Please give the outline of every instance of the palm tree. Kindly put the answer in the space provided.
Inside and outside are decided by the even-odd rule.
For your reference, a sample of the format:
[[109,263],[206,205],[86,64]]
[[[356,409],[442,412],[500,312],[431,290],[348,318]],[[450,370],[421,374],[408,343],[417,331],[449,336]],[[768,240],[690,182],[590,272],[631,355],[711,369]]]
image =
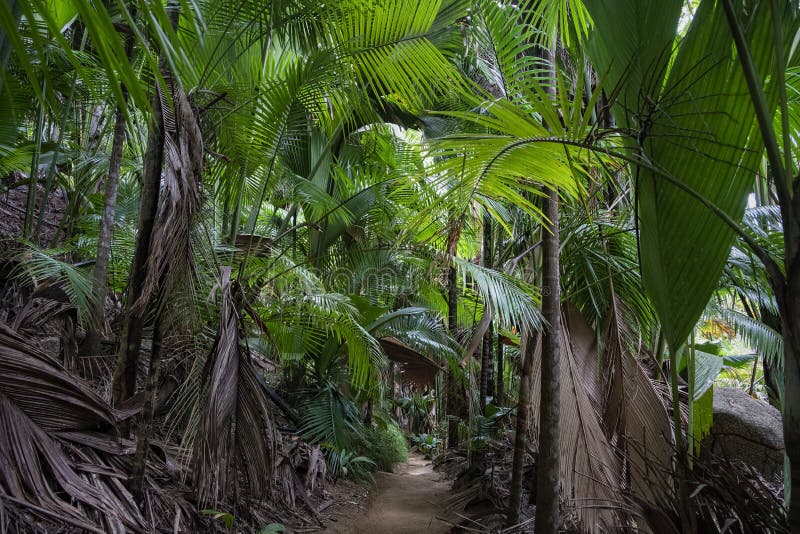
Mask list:
[[[682,428],[678,377],[681,352],[689,351],[689,390],[705,360],[689,337],[703,311],[723,313],[751,343],[775,353],[783,335],[787,444],[796,433],[797,357],[797,227],[791,192],[796,103],[781,91],[796,62],[797,17],[785,3],[758,1],[746,11],[728,1],[704,1],[681,22],[682,2],[669,1],[644,11],[631,1],[597,2],[398,1],[181,3],[56,3],[34,0],[0,5],[0,60],[5,68],[0,107],[12,119],[0,131],[0,170],[28,172],[27,228],[33,233],[37,181],[65,186],[69,203],[60,252],[26,247],[15,276],[61,284],[96,345],[108,290],[128,290],[113,390],[116,412],[65,371],[24,349],[14,334],[0,339],[6,363],[29,372],[46,366],[48,396],[73,395],[61,405],[72,420],[88,405],[114,441],[115,414],[145,399],[134,435],[139,444],[130,488],[150,503],[145,473],[160,461],[147,455],[158,405],[167,404],[165,430],[185,447],[183,461],[193,469],[194,503],[224,509],[239,495],[264,496],[270,488],[279,446],[271,397],[305,439],[321,446],[338,474],[370,464],[358,452],[370,425],[362,412],[386,416],[386,358],[379,340],[389,336],[448,367],[449,446],[457,447],[460,427],[474,430],[492,385],[491,337],[522,332],[523,345],[508,526],[518,522],[524,497],[523,470],[530,439],[538,453],[537,530],[555,531],[562,505],[573,509],[584,529],[642,521],[611,504],[625,493],[644,509],[672,494],[668,484],[647,483],[650,469],[671,473],[673,442],[678,448],[680,510],[685,529],[691,529],[688,447],[696,428]],[[81,484],[58,488],[35,505],[58,510],[63,494],[80,504],[66,515],[79,527],[144,528],[142,512],[129,509],[126,488],[105,499]],[[2,409],[19,415],[8,440],[36,434],[50,465],[65,457],[53,419],[31,411],[23,381],[0,381]],[[739,224],[757,167],[768,167],[783,215],[766,224]],[[658,333],[669,353],[674,421],[670,430],[666,410],[638,362]],[[708,304],[713,292],[727,299],[734,294],[750,311],[737,316]],[[161,367],[181,383],[168,401],[159,396]],[[280,386],[266,381],[258,365],[281,364]],[[150,360],[146,386],[135,397],[140,360]],[[770,331],[756,322],[779,310],[784,324]],[[503,358],[498,339],[497,399],[503,400]],[[78,260],[97,254],[92,282]],[[543,62],[541,55],[559,41],[557,57]],[[79,434],[88,428],[73,422],[61,429]],[[100,180],[105,179],[105,200],[97,201]],[[596,508],[575,507],[573,501],[598,503]],[[771,283],[773,296],[754,291]],[[752,267],[751,250],[765,268]]]
[[[783,86],[786,68],[793,64],[785,48],[797,32],[798,19],[790,4],[758,3],[745,13],[730,2],[701,2],[684,37],[673,53],[673,45],[681,14],[681,2],[660,3],[658,14],[648,12],[646,18],[623,1],[609,5],[587,2],[599,36],[590,51],[599,72],[607,72],[607,85],[620,88],[616,104],[618,122],[630,130],[635,141],[630,153],[637,163],[643,278],[660,318],[672,356],[672,367],[710,296],[722,270],[733,236],[738,234],[765,265],[781,307],[784,324],[789,329],[794,312],[790,282],[776,262],[739,226],[748,193],[753,190],[755,170],[765,148],[782,204],[784,229],[793,228],[793,212],[788,207],[789,150],[781,156],[772,125],[773,112],[780,106],[783,125],[788,124]],[[792,408],[784,409],[784,425],[788,459],[793,464],[797,426]],[[621,42],[617,38],[621,27],[636,28],[635,35],[648,37]],[[791,252],[794,246],[791,231],[785,238],[787,254],[786,273],[791,273]],[[792,524],[800,522],[800,501],[793,500],[789,510]],[[734,44],[743,69],[730,68],[738,59],[730,52]],[[682,493],[684,525],[688,520],[685,489]],[[787,398],[797,378],[786,376]],[[682,432],[676,417],[675,435],[681,449]],[[794,349],[786,348],[785,362],[794,361]],[[784,332],[785,347],[797,335]],[[777,76],[768,84],[765,77],[774,71]],[[689,267],[699,261],[703,269]],[[628,61],[618,61],[621,53]],[[611,61],[611,49],[617,57]]]

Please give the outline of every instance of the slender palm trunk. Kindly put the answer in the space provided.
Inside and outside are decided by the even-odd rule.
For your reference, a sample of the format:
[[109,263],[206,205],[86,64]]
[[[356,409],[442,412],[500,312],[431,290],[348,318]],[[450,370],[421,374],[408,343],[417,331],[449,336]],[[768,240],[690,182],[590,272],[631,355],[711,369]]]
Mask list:
[[[483,337],[481,352],[481,371],[479,387],[480,403],[481,411],[484,412],[487,397],[493,396],[493,359],[492,348],[493,324],[490,322],[487,330]],[[492,268],[491,251],[491,218],[488,213],[484,213],[483,220],[482,253],[481,255],[483,266],[488,268]]]
[[556,533],[559,527],[560,482],[559,473],[560,463],[559,448],[560,390],[560,361],[561,327],[559,255],[559,236],[558,191],[550,190],[545,201],[544,212],[551,225],[544,230],[542,247],[543,259],[543,270],[542,305],[543,315],[548,324],[544,331],[542,348],[541,389],[536,495],[536,510],[535,533]]
[[158,312],[153,329],[153,343],[147,382],[145,388],[144,402],[137,430],[138,438],[128,487],[139,505],[143,504],[144,492],[144,477],[148,456],[149,443],[152,432],[156,395],[159,380],[161,356],[163,349],[162,345],[161,318]]
[[502,335],[498,332],[497,338],[496,355],[496,362],[497,366],[496,373],[496,389],[495,396],[497,405],[503,405],[505,401],[504,366],[504,349]]
[[[448,417],[447,442],[447,447],[453,449],[458,447],[458,425],[465,408],[465,401],[463,388],[459,379],[452,367],[448,366],[446,377],[446,413]],[[455,266],[451,264],[448,271],[448,328],[451,335],[455,336],[458,314],[457,310],[458,300],[457,275]]]
[[[138,421],[137,433],[138,435],[137,446],[132,467],[129,488],[140,506],[144,500],[144,477],[149,454],[149,446],[153,430],[153,425],[162,357],[165,351],[163,346],[164,314],[164,307],[161,303],[164,299],[164,287],[160,284],[156,300],[155,318],[153,327],[152,348],[144,399],[144,405]],[[178,26],[180,14],[180,5],[177,0],[168,0],[166,9],[172,29],[176,31]],[[162,60],[161,69],[167,84],[167,90],[172,91],[173,99],[175,95],[175,82],[165,62]],[[164,127],[163,107],[159,109],[161,120],[161,141],[162,145],[161,154],[162,164],[164,157],[164,145],[167,134]],[[155,219],[155,214],[158,208],[159,191],[157,187],[155,197],[153,216],[149,231],[151,237],[148,242],[152,241],[152,236]],[[146,276],[147,268],[144,262],[141,266],[143,283]],[[159,179],[156,185],[160,187],[160,164],[159,167]],[[137,325],[141,336],[141,320]],[[135,351],[138,361],[138,344]],[[128,348],[133,347],[128,339]],[[137,300],[131,300],[128,304],[133,304]]]
[[493,325],[491,322],[483,337],[482,344],[481,373],[480,391],[481,395],[481,408],[484,409],[487,403],[487,399],[494,396],[494,392],[493,375],[494,371],[493,364],[494,357],[493,352]]
[[[791,532],[800,532],[800,253],[797,257],[787,261],[787,280],[784,288],[774,288],[782,319],[782,329],[784,345],[784,383],[783,418],[784,444],[789,470],[785,477],[787,481],[785,498],[788,505],[789,524]],[[800,250],[800,239],[792,248],[796,251]]]
[[159,198],[161,175],[164,156],[164,121],[161,105],[160,88],[156,87],[153,102],[153,116],[150,123],[140,198],[137,240],[130,275],[127,294],[127,310],[122,337],[115,367],[112,389],[113,402],[118,403],[132,396],[135,389],[141,341],[144,323],[144,312],[133,309],[133,305],[141,294],[147,274],[147,262]]
[[[27,239],[32,238],[33,222],[35,208],[38,191],[39,165],[39,160],[41,152],[42,139],[44,132],[45,115],[46,115],[44,103],[39,102],[37,108],[37,116],[34,134],[35,149],[32,156],[27,195],[26,206],[23,224],[23,238]],[[42,93],[44,93],[46,85],[43,81],[42,86]]]
[[[104,208],[100,226],[96,258],[93,271],[92,293],[94,298],[90,325],[90,329],[84,342],[84,351],[90,355],[99,353],[99,345],[105,329],[105,303],[108,286],[108,268],[110,257],[120,171],[124,147],[126,122],[123,108],[128,102],[128,89],[123,85],[121,89],[123,102],[116,107],[114,127],[108,174],[106,178],[104,196]],[[133,50],[133,38],[128,34],[125,44],[126,56],[130,60]],[[98,118],[92,122],[102,123],[102,119]],[[97,116],[98,110],[96,110],[93,118]],[[89,141],[93,143],[91,134]],[[100,108],[99,113],[104,113]]]
[[108,283],[108,268],[110,256],[119,177],[125,136],[125,117],[121,108],[117,107],[115,115],[115,125],[111,152],[109,160],[109,170],[105,185],[105,193],[104,208],[100,226],[96,258],[94,265],[92,291],[94,298],[92,312],[91,328],[84,343],[84,351],[90,355],[99,353],[99,344],[103,334],[105,323],[105,305]]
[[512,475],[506,524],[510,527],[519,523],[522,503],[523,489],[524,462],[528,445],[528,438],[530,422],[530,412],[531,376],[535,351],[538,340],[536,334],[526,330],[523,334],[524,349],[521,353],[522,362],[516,420],[512,467]]

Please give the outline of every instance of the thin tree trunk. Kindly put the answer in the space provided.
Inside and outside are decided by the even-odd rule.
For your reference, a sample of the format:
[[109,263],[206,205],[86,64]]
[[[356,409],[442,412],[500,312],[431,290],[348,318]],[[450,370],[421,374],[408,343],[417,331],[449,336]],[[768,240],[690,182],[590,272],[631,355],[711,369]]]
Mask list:
[[512,469],[512,474],[506,524],[509,528],[519,523],[522,503],[523,489],[524,462],[528,446],[528,437],[530,422],[530,401],[532,364],[538,341],[537,335],[526,330],[523,335],[524,349],[521,353],[522,363],[516,419],[516,428],[514,442]]
[[[789,525],[791,532],[800,532],[800,256],[787,261],[787,282],[785,288],[774,288],[781,314],[784,346],[784,384],[783,417],[784,446],[788,464],[788,471],[785,475],[786,485],[785,500],[788,504]],[[799,247],[800,241],[794,247]]]
[[[93,270],[92,294],[94,298],[90,328],[84,343],[84,351],[90,355],[99,353],[100,344],[105,328],[105,303],[108,287],[108,268],[110,257],[119,180],[124,147],[126,122],[123,108],[128,102],[128,91],[124,84],[121,88],[123,101],[116,106],[114,131],[111,152],[109,158],[109,169],[105,184],[104,207],[99,233],[96,259]],[[132,57],[134,40],[130,34],[125,37],[125,50],[128,61]],[[92,123],[99,128],[102,123],[103,109],[97,107],[92,118]],[[89,142],[97,144],[90,133]],[[132,17],[137,12],[133,6]]]
[[540,418],[538,448],[536,496],[536,510],[535,533],[557,533],[560,521],[559,507],[560,503],[560,481],[559,472],[560,466],[559,445],[560,393],[560,360],[561,326],[559,254],[559,235],[558,192],[550,189],[544,203],[544,213],[550,222],[550,227],[543,229],[543,270],[542,305],[543,315],[548,324],[544,329],[542,349]]
[[[483,413],[486,406],[486,399],[493,394],[492,379],[493,379],[492,336],[493,333],[492,322],[490,322],[487,330],[483,337],[481,353],[481,373],[479,387],[481,413]],[[491,218],[487,211],[483,216],[482,252],[481,257],[484,268],[492,268],[491,253]]]
[[[134,395],[144,321],[144,312],[133,309],[142,292],[147,274],[147,264],[159,199],[165,148],[164,116],[162,106],[161,87],[155,82],[152,106],[153,115],[150,121],[140,197],[137,240],[131,268],[127,294],[127,313],[124,321],[123,332],[115,366],[112,388],[112,399],[115,404]],[[173,29],[177,28],[179,11],[173,0],[169,0],[167,9]],[[160,64],[161,73],[168,86],[172,77],[166,62],[162,57]]]
[[127,399],[133,395],[135,388],[144,318],[144,312],[132,308],[142,292],[147,272],[147,263],[159,197],[162,166],[164,157],[164,126],[161,105],[160,88],[156,87],[153,102],[153,116],[150,123],[140,198],[137,240],[130,275],[127,294],[127,309],[120,346],[117,357],[112,388],[112,397],[115,404]]
[[[447,439],[447,447],[451,449],[458,448],[458,426],[465,407],[464,390],[452,366],[448,366],[446,377],[446,413],[448,418]],[[457,325],[458,310],[457,309],[458,299],[457,274],[455,266],[451,264],[448,271],[448,329],[451,335],[455,336]]]
[[[35,147],[31,162],[25,213],[23,223],[23,238],[27,239],[33,238],[32,234],[34,213],[36,205],[36,200],[38,192],[39,164],[44,126],[45,114],[45,103],[39,102],[37,106],[37,118],[34,132],[35,140]],[[42,93],[45,92],[46,85],[43,81],[42,86]]]
[[160,313],[158,311],[153,330],[153,343],[143,406],[137,429],[138,440],[133,462],[129,484],[129,488],[137,503],[141,506],[144,498],[144,478],[148,456],[149,443],[152,432],[156,396],[160,373],[161,355],[163,351]]
[[481,410],[485,409],[487,403],[487,399],[494,396],[493,373],[493,358],[493,323],[490,322],[487,330],[483,337],[482,344],[481,375]]
[[498,331],[497,338],[496,358],[497,364],[496,375],[496,405],[502,405],[505,403],[505,399],[504,368],[504,349],[502,336]]
[[101,220],[96,259],[93,271],[92,293],[94,298],[90,328],[84,343],[84,351],[90,355],[99,353],[100,342],[105,330],[105,303],[108,285],[108,267],[109,263],[119,177],[125,137],[125,118],[121,107],[117,107],[115,115],[115,121],[114,133],[109,161],[109,170],[105,185],[104,211]]
[[[141,506],[144,500],[144,477],[149,454],[149,446],[153,428],[153,423],[163,351],[164,306],[162,305],[164,288],[162,284],[156,296],[155,317],[153,329],[152,348],[143,407],[139,420],[137,429],[138,441],[131,472],[129,487],[137,502]],[[168,0],[166,10],[173,30],[177,30],[180,14],[180,5],[177,0]],[[156,183],[155,201],[153,212],[153,219],[150,223],[148,245],[152,239],[153,226],[158,205],[161,168],[159,163],[158,170],[159,179]],[[163,58],[160,67],[167,85],[167,90],[173,91],[174,96],[175,83]],[[164,157],[164,145],[166,138],[164,122],[163,108],[159,107],[161,148],[160,153],[162,164]],[[142,284],[146,276],[147,266],[141,263]],[[138,293],[135,299],[129,301],[129,310],[139,297]],[[137,324],[139,336],[141,337],[141,319]],[[138,364],[139,347],[137,343],[135,353]],[[128,349],[132,348],[131,338],[128,338]],[[136,317],[134,312],[130,317]]]
[[684,436],[682,424],[678,380],[678,363],[681,355],[678,350],[670,346],[669,362],[672,409],[673,431],[677,455],[676,462],[677,489],[678,499],[678,510],[681,527],[683,532],[694,532],[691,527],[692,521],[690,514],[688,497],[687,482],[689,470],[688,449]]

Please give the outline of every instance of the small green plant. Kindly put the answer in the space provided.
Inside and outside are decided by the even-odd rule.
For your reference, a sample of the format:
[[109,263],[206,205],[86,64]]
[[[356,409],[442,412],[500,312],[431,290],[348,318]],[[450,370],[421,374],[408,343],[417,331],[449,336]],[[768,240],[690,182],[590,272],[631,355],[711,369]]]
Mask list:
[[232,529],[234,525],[235,521],[233,514],[212,509],[205,509],[201,510],[202,514],[210,516],[215,520],[219,521],[223,523],[226,529]]
[[442,441],[441,439],[432,434],[423,433],[418,435],[411,435],[412,442],[417,449],[417,450],[421,452],[425,458],[431,460],[438,454]]
[[469,445],[471,450],[484,450],[494,438],[500,433],[500,429],[502,422],[513,410],[507,407],[500,407],[493,404],[488,404],[485,409],[485,415],[479,415],[475,417],[470,429]]
[[358,481],[360,480],[364,481],[375,482],[370,471],[374,470],[375,462],[368,457],[360,455],[354,451],[346,449],[338,450],[330,449],[328,455],[329,467],[331,471],[335,476]]

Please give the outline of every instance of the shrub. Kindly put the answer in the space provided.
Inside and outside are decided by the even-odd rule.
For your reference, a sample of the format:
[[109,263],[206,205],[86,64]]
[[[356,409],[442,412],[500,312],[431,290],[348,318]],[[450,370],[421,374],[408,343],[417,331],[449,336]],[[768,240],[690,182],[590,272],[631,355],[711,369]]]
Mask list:
[[397,464],[407,461],[408,457],[408,446],[405,438],[401,430],[392,420],[373,429],[367,431],[365,437],[365,444],[366,450],[365,454],[375,462],[377,469],[384,471],[392,471],[393,467]]
[[417,435],[415,434],[411,436],[412,441],[419,452],[421,452],[426,459],[431,460],[438,454],[442,441],[441,439],[432,434],[423,434]]

